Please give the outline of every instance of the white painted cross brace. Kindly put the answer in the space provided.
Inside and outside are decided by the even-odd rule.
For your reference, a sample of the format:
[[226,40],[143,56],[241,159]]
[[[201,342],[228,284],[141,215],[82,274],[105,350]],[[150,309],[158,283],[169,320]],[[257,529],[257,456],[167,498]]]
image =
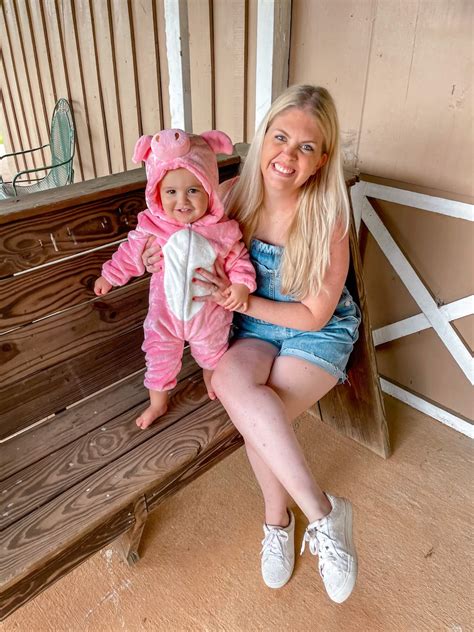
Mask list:
[[449,322],[446,314],[442,312],[388,231],[367,199],[363,199],[362,208],[362,219],[394,269],[437,333],[468,379],[473,385],[473,360],[469,352]]

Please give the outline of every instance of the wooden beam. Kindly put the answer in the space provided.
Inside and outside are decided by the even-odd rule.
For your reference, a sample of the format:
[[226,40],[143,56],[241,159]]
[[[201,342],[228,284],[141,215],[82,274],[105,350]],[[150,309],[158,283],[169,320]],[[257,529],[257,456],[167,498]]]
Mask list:
[[292,4],[291,0],[258,0],[257,23],[256,85],[255,126],[257,128],[275,98],[281,94],[288,85],[289,52],[291,17],[291,10]]
[[445,314],[443,314],[427,289],[367,199],[365,198],[362,209],[362,219],[392,266],[437,333],[443,343],[447,348],[471,384],[474,384],[473,373],[473,360],[468,350],[449,322]]
[[[373,331],[373,335],[374,345],[377,346],[408,335],[430,328],[431,324],[425,315],[422,313],[416,315],[377,329]],[[456,320],[474,314],[474,295],[469,296],[440,307],[440,312],[445,316],[448,321]]]
[[169,97],[172,127],[192,131],[191,93],[188,22],[187,7],[185,0],[165,0],[164,4],[166,43],[169,74]]
[[386,393],[431,417],[471,438],[474,438],[474,425],[444,409],[406,390],[384,378],[380,379],[382,390]]

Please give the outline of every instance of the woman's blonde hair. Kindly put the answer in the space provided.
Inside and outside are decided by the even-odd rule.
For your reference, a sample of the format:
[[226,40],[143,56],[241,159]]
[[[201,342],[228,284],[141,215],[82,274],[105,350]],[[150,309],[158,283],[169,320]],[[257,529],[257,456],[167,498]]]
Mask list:
[[328,157],[326,163],[302,186],[296,213],[288,234],[281,268],[282,292],[291,295],[300,300],[306,296],[318,294],[321,290],[324,277],[330,263],[330,244],[335,228],[342,229],[342,237],[348,232],[350,218],[350,209],[342,166],[339,125],[335,104],[330,94],[325,88],[306,85],[296,85],[290,87],[276,99],[258,128],[252,142],[240,177],[226,201],[227,214],[240,222],[247,246],[256,230],[264,198],[264,187],[260,164],[265,133],[277,116],[292,108],[309,111],[314,116],[324,137],[322,150]]

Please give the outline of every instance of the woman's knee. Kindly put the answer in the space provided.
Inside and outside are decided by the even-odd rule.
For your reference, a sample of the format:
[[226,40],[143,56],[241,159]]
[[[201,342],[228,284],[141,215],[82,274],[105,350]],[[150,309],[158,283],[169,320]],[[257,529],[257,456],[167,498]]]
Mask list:
[[239,363],[234,361],[232,355],[227,352],[220,360],[212,375],[211,383],[214,390],[219,399],[228,392],[235,392],[236,388],[242,387],[242,379],[241,379]]
[[243,340],[236,343],[226,352],[220,360],[212,376],[212,385],[217,395],[221,399],[220,395],[225,395],[229,393],[247,392],[253,386],[265,384],[270,374],[271,368],[276,354],[273,346],[259,341],[251,341]]

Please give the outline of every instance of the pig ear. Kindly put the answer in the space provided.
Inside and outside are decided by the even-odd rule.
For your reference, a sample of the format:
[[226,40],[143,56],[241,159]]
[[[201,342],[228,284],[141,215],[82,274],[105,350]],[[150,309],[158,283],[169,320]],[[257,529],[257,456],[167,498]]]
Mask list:
[[214,130],[203,133],[201,137],[209,144],[211,148],[216,154],[220,153],[230,155],[233,153],[233,145],[231,140],[228,135],[223,132]]
[[151,141],[153,137],[150,135],[146,135],[140,137],[135,146],[135,147],[132,159],[135,164],[146,160],[150,151]]

